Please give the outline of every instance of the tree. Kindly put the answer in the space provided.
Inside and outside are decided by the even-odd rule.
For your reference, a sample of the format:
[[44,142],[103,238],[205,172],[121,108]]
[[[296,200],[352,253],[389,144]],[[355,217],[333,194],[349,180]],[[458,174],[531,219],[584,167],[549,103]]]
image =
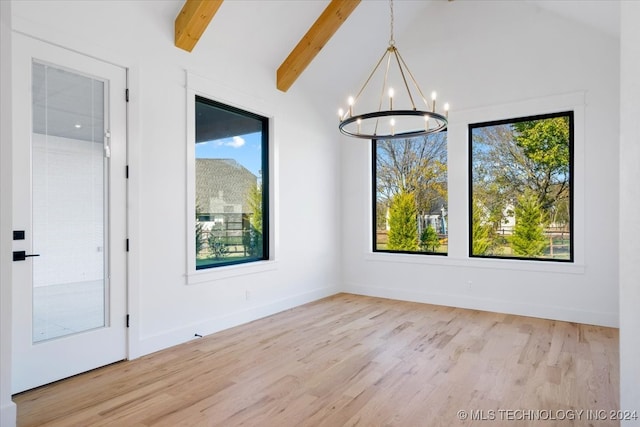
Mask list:
[[431,225],[427,225],[424,229],[420,237],[420,247],[423,251],[428,252],[428,251],[435,252],[440,245],[439,237],[435,229]]
[[196,222],[195,231],[196,257],[198,256],[204,247],[204,224],[198,220],[201,214],[200,207],[196,205]]
[[388,250],[418,251],[418,241],[417,214],[415,198],[412,193],[402,192],[393,197],[390,208],[389,221]]
[[502,245],[498,231],[513,213],[507,210],[508,206],[517,205],[519,197],[527,192],[535,196],[546,219],[550,220],[556,225],[566,225],[571,221],[570,204],[570,128],[569,115],[479,127],[472,130],[472,190],[474,203],[480,203],[483,209],[483,223],[492,225],[488,238],[492,240],[488,252]]
[[[482,127],[473,130],[473,183],[474,198],[477,193],[482,193],[484,206],[505,206],[514,201],[528,189],[535,193],[545,212],[550,212],[553,206],[558,205],[569,198],[570,162],[570,129],[568,116],[557,117]],[[490,208],[493,214],[498,213]]]
[[547,170],[554,174],[567,174],[569,171],[570,154],[569,149],[569,116],[558,117],[540,120],[518,122],[513,124],[513,128],[517,132],[515,139],[518,145],[523,148],[525,155],[538,165],[538,170]]
[[251,256],[262,256],[263,240],[263,203],[262,186],[259,184],[249,188],[246,198],[249,209],[249,228],[243,233],[243,244],[247,253]]
[[569,119],[568,115],[547,119],[514,123],[513,127],[516,132],[515,137],[516,144],[521,148],[525,156],[531,163],[529,170],[529,188],[536,192],[543,209],[547,211],[559,200],[568,197],[570,157],[570,147],[569,140],[570,136]]
[[472,255],[486,255],[492,246],[491,232],[492,228],[490,224],[485,224],[482,217],[482,208],[478,203],[474,203],[472,210],[472,232],[471,230],[472,238]]
[[382,226],[384,222],[380,221],[380,213],[386,211],[395,195],[405,192],[414,194],[418,213],[430,213],[439,208],[442,204],[446,204],[447,190],[447,150],[446,131],[430,135],[407,139],[380,140],[376,142],[376,179],[378,226]]
[[250,220],[251,224],[257,232],[262,233],[263,216],[262,213],[263,203],[262,186],[259,184],[249,188],[247,195],[247,202],[251,215]]
[[530,191],[528,191],[518,198],[518,202],[515,208],[515,226],[512,235],[509,240],[512,249],[515,254],[528,257],[540,257],[543,253],[547,243],[547,240],[544,234],[544,230],[546,223],[546,216],[538,199],[537,195]]
[[509,124],[483,127],[472,130],[472,185],[473,203],[481,207],[482,224],[491,226],[491,232],[489,238],[497,237],[495,231],[499,230],[506,218],[505,208],[513,203],[516,197],[525,190],[527,174],[523,165],[526,161],[526,157],[514,142],[513,130]]
[[207,243],[209,250],[211,254],[215,259],[219,259],[227,256],[229,253],[225,240],[223,237],[216,234],[216,229],[212,228],[207,239]]

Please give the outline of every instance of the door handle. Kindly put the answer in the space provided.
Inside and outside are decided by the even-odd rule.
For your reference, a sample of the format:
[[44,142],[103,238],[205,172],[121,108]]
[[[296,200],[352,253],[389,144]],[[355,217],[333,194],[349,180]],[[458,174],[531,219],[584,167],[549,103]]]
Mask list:
[[14,251],[13,254],[13,261],[22,261],[26,260],[27,257],[36,257],[41,255],[39,254],[28,254],[27,255],[25,251]]

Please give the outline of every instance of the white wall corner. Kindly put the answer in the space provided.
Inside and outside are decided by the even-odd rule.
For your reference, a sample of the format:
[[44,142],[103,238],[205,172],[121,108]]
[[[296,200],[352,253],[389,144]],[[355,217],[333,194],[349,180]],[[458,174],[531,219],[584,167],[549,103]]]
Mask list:
[[[640,244],[637,237],[640,233],[640,219],[637,214],[640,209],[640,190],[638,183],[640,176],[637,163],[640,156],[640,126],[638,119],[640,112],[640,83],[637,78],[640,73],[640,28],[637,24],[640,20],[640,2],[621,1],[621,25],[620,128],[620,213],[619,236],[620,336],[620,409],[626,411],[635,411],[640,418],[640,311],[640,288],[637,281],[640,276]],[[640,426],[640,419],[621,421],[623,426]]]
[[451,294],[376,286],[368,286],[353,283],[344,285],[344,291],[348,293],[429,304],[500,313],[548,319],[618,328],[618,312],[600,312],[581,310],[568,307],[545,305],[489,298],[455,294]]

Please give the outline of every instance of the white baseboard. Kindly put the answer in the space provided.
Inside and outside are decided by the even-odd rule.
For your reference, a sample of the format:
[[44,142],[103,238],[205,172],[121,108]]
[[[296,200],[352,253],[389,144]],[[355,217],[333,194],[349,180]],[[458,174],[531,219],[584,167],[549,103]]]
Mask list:
[[223,330],[259,319],[294,307],[318,300],[342,292],[341,287],[333,286],[306,292],[279,300],[216,317],[210,318],[204,321],[171,330],[141,339],[138,344],[139,354],[130,355],[130,359],[135,358],[187,342],[195,338],[195,333],[205,336]]
[[17,407],[14,402],[10,402],[5,404],[0,407],[0,427],[15,427],[17,423]]
[[617,313],[584,311],[563,307],[531,304],[488,298],[481,298],[449,294],[437,294],[392,288],[365,286],[351,283],[344,286],[343,291],[349,293],[377,297],[447,306],[532,317],[618,328],[619,326],[619,318]]

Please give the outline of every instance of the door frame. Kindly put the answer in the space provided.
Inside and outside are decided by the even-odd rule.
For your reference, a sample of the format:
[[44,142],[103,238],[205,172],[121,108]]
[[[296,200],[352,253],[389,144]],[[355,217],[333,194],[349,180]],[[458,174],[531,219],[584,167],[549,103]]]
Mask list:
[[17,407],[11,399],[12,363],[11,359],[12,350],[12,262],[11,258],[12,246],[11,236],[12,226],[12,105],[12,2],[0,1],[0,91],[2,95],[0,99],[0,426],[16,426]]

